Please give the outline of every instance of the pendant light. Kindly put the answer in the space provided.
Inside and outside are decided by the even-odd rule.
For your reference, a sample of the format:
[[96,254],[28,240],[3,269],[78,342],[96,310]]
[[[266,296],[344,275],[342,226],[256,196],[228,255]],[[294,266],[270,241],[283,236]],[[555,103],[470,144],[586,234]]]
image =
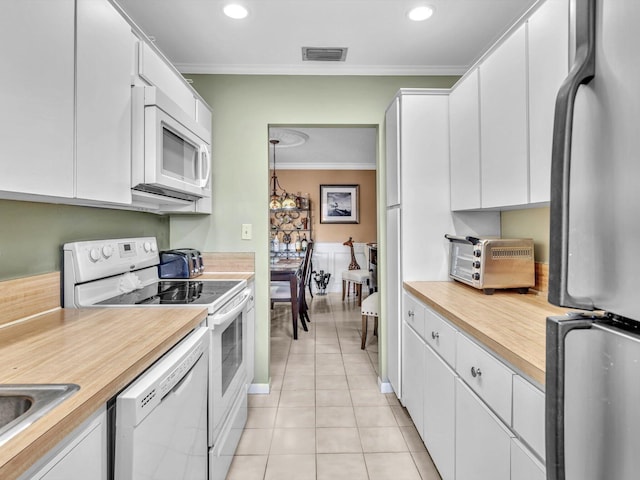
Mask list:
[[[288,208],[292,208],[296,207],[296,203],[280,185],[277,177],[276,160],[276,146],[281,142],[276,139],[270,139],[269,141],[273,146],[273,152],[274,164],[273,173],[271,179],[271,194],[269,206],[270,209]],[[282,191],[282,193],[278,195],[278,189]]]

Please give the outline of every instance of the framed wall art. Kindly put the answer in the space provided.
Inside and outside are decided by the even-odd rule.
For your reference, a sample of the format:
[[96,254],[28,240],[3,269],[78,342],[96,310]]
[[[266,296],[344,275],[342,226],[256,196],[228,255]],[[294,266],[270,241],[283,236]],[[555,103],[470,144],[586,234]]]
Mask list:
[[332,223],[359,224],[359,185],[320,185],[320,223]]

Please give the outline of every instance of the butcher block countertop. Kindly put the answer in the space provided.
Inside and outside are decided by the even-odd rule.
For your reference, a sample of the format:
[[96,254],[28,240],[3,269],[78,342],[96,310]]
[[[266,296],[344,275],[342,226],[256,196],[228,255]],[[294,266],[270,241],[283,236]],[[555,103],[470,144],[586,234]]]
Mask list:
[[526,294],[522,295],[512,291],[497,291],[492,295],[486,295],[481,291],[457,282],[435,282],[413,281],[404,283],[404,288],[432,308],[460,329],[474,338],[542,386],[545,384],[545,373],[546,317],[566,314],[568,310],[550,305],[544,295]]
[[116,308],[58,309],[0,328],[0,383],[74,383],[80,386],[79,390],[29,427],[0,447],[0,479],[13,479],[17,477],[76,428],[94,412],[139,375],[206,318],[207,308],[148,308]]

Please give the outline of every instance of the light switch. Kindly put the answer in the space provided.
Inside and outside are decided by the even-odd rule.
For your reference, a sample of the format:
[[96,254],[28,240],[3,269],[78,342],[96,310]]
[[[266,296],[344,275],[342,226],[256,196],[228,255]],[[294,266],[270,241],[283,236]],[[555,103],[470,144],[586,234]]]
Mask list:
[[252,237],[252,224],[242,224],[242,233],[241,238],[244,240],[250,240]]

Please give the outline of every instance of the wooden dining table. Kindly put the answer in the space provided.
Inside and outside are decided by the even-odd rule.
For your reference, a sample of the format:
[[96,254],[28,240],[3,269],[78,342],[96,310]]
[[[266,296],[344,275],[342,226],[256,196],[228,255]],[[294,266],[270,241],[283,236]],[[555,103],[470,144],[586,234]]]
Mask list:
[[298,301],[298,279],[301,274],[304,261],[304,258],[276,258],[270,265],[270,281],[288,281],[290,285],[292,319],[293,323],[293,338],[297,341],[298,319],[299,308]]

